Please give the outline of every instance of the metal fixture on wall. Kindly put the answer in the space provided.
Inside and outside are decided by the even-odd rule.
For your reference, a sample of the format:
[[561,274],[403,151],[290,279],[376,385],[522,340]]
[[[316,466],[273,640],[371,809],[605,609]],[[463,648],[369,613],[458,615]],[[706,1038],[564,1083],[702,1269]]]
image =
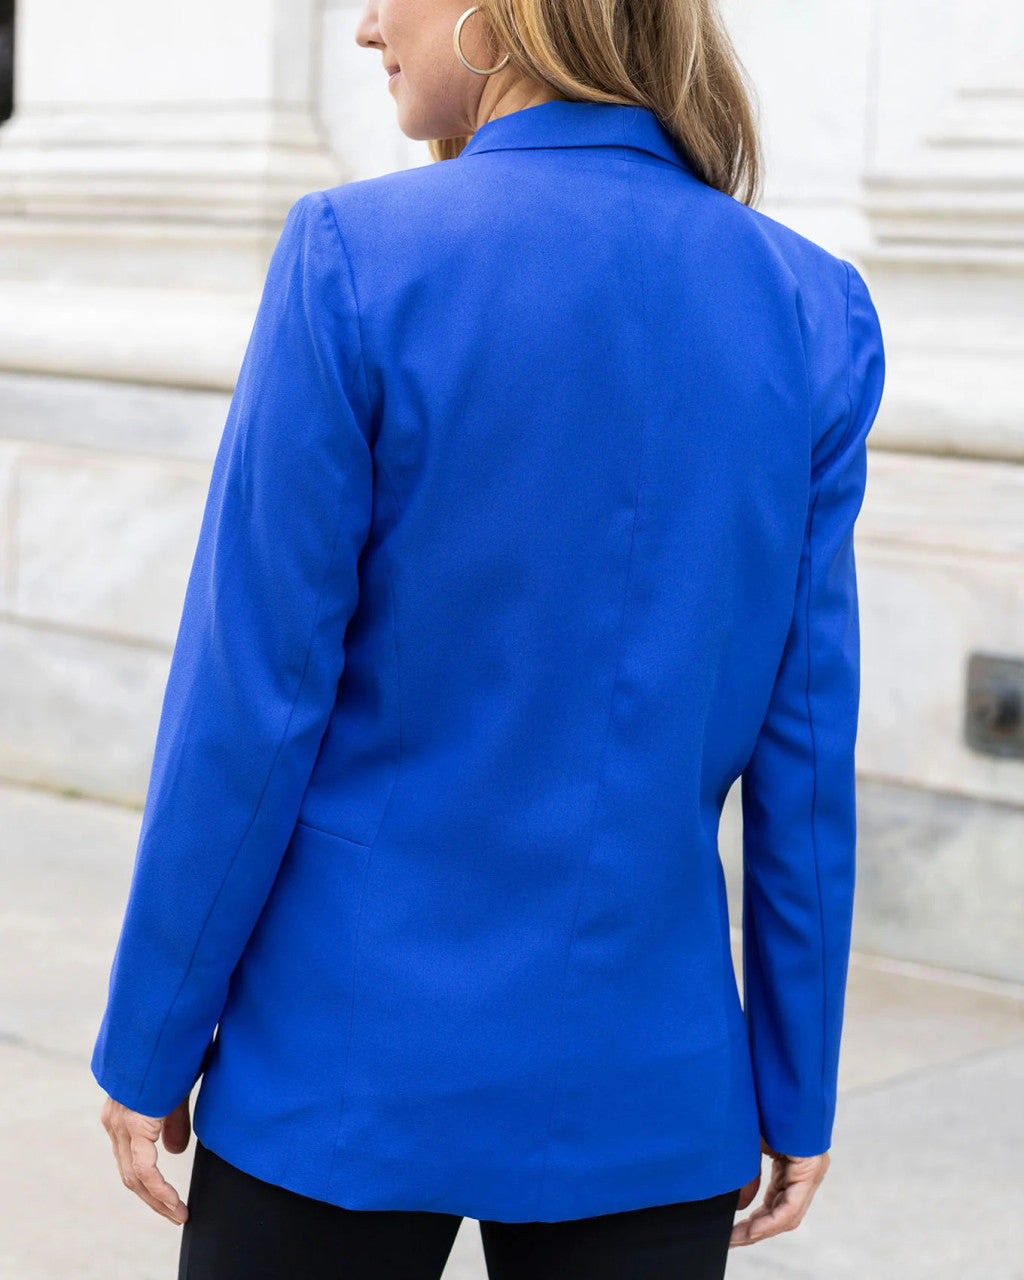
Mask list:
[[968,660],[965,735],[968,745],[980,752],[1001,757],[1024,758],[1024,660],[986,653],[972,653]]

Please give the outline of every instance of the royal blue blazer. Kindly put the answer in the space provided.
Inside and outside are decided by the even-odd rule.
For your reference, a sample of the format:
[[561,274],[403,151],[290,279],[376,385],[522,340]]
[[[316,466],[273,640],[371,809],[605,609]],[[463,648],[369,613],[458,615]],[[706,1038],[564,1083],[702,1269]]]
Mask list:
[[[866,483],[866,439],[882,395],[884,358],[879,321],[863,279],[851,263],[703,181],[649,109],[556,99],[484,123],[459,157],[310,193],[293,204],[278,240],[218,449],[171,662],[129,895],[90,1067],[103,1090],[131,1109],[164,1117],[201,1081],[192,1121],[201,1141],[236,1166],[276,1185],[349,1208],[434,1210],[503,1221],[555,1221],[714,1195],[746,1184],[761,1168],[760,1139],[796,1157],[831,1145],[855,878],[855,742],[860,690],[854,530]],[[734,971],[718,832],[723,801],[740,778],[743,816],[742,1003]]]

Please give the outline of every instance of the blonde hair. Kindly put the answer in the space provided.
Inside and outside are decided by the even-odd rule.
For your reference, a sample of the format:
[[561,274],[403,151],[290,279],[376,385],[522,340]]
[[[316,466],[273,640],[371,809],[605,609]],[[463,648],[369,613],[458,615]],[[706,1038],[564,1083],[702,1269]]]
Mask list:
[[[570,100],[638,104],[652,109],[704,182],[751,205],[759,199],[763,163],[752,89],[717,9],[717,0],[559,0],[554,9],[549,0],[482,0],[477,20],[486,18],[502,50],[509,52],[508,68]],[[469,136],[428,141],[434,161],[457,157]]]

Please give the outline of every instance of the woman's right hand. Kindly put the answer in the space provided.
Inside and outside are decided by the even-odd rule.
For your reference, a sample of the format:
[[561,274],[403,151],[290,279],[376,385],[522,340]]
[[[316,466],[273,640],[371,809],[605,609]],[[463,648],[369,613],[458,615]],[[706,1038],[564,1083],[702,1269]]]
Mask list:
[[[806,1213],[816,1190],[824,1178],[830,1164],[829,1152],[807,1157],[792,1157],[776,1152],[761,1138],[761,1152],[772,1157],[772,1171],[763,1202],[746,1218],[734,1224],[728,1247],[748,1245],[797,1227]],[[747,1208],[757,1195],[762,1176],[760,1172],[741,1190],[737,1211]]]

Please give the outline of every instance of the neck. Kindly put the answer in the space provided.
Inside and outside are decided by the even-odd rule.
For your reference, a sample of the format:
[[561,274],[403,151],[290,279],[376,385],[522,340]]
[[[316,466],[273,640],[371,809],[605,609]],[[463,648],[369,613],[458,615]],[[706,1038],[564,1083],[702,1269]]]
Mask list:
[[520,78],[510,81],[505,81],[499,72],[486,81],[477,105],[475,129],[488,121],[558,97],[548,86]]

